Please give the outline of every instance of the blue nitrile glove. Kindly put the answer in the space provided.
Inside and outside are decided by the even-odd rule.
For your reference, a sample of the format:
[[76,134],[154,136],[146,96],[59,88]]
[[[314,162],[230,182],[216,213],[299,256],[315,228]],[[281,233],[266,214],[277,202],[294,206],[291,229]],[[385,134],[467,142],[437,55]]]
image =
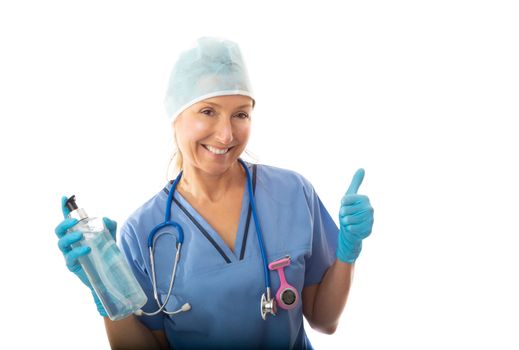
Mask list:
[[362,240],[370,235],[374,220],[373,213],[373,209],[367,196],[356,194],[363,180],[365,173],[363,169],[359,169],[355,174],[349,187],[346,193],[341,200],[341,206],[339,214],[340,230],[337,251],[337,258],[344,262],[352,264],[358,257],[362,248]]
[[[62,209],[65,219],[56,227],[55,232],[59,239],[58,245],[65,258],[68,269],[76,275],[91,291],[99,313],[103,316],[108,316],[106,311],[93,289],[84,271],[79,262],[78,258],[87,254],[91,251],[90,247],[84,246],[73,248],[70,246],[83,238],[82,232],[74,231],[67,233],[67,230],[74,226],[79,221],[75,219],[67,218],[69,211],[65,204],[68,198],[64,195],[62,198]],[[117,223],[105,217],[103,220],[105,225],[115,240],[115,238]]]

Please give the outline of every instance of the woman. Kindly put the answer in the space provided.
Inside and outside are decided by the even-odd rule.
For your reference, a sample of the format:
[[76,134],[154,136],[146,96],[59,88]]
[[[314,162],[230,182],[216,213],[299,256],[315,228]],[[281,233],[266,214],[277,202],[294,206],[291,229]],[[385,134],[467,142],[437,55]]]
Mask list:
[[[182,54],[172,71],[166,104],[178,148],[176,164],[181,174],[131,215],[121,230],[118,243],[149,300],[142,310],[151,313],[164,303],[167,311],[177,313],[170,315],[161,312],[154,316],[130,316],[116,322],[104,317],[108,337],[112,348],[162,349],[312,349],[303,327],[303,314],[313,329],[330,334],[335,331],[349,292],[354,263],[360,252],[362,240],[370,234],[373,222],[373,210],[367,197],[356,194],[365,173],[358,171],[341,203],[338,229],[309,182],[297,173],[269,166],[248,164],[240,159],[249,139],[254,101],[244,64],[238,46],[232,42],[211,38],[201,38],[197,47]],[[150,231],[163,220],[169,202],[171,219],[182,226],[184,234],[181,256],[175,274],[173,293],[168,296],[179,233],[171,229],[157,239],[153,255],[158,301],[154,297],[152,271],[147,243]],[[88,253],[88,249],[71,248],[71,244],[82,238],[78,233],[64,234],[75,223],[67,218],[55,229],[69,269],[77,274],[86,285],[90,285],[77,261],[78,257]],[[100,315],[107,316],[102,305],[94,294]],[[106,219],[107,226],[115,236],[115,222]],[[281,287],[285,288],[283,294],[277,294]]]

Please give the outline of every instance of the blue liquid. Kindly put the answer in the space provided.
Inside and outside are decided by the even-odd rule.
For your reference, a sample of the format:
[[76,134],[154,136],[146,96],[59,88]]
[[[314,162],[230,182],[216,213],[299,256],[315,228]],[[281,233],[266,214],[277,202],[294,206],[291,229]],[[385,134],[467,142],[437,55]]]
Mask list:
[[89,218],[80,221],[72,230],[78,230],[83,232],[84,239],[72,246],[85,245],[91,247],[91,252],[87,255],[80,258],[79,260],[90,282],[111,320],[119,320],[129,315],[138,310],[146,303],[147,299],[145,294],[131,271],[125,259],[109,232],[105,227],[101,219]]

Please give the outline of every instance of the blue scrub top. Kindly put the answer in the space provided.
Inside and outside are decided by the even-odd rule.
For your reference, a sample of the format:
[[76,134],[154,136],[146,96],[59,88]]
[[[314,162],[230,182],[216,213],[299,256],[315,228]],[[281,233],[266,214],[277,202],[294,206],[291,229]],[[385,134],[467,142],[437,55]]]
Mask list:
[[[246,187],[243,196],[241,213],[234,251],[229,248],[215,231],[176,190],[170,218],[182,225],[185,235],[172,294],[167,304],[167,311],[177,310],[185,303],[191,304],[191,310],[171,316],[162,313],[154,317],[140,316],[140,321],[152,330],[164,330],[172,348],[181,349],[312,349],[304,331],[301,300],[292,311],[279,308],[276,316],[268,315],[265,321],[261,318],[260,309],[261,296],[265,291],[264,271],[253,218],[249,211],[249,195]],[[323,205],[309,181],[295,172],[265,165],[256,165],[255,199],[267,257],[269,263],[287,255],[291,257],[291,265],[285,268],[286,281],[301,293],[304,287],[320,283],[326,271],[335,260],[338,232],[338,228]],[[124,253],[137,279],[148,296],[148,301],[143,310],[150,312],[158,309],[153,296],[147,239],[152,228],[164,220],[164,213],[171,182],[133,214],[122,227],[118,244]],[[164,303],[169,286],[175,252],[177,234],[171,227],[163,230],[174,234],[160,235],[155,244],[155,267],[159,296]],[[273,298],[279,287],[280,281],[277,271],[269,271]],[[252,164],[247,164],[252,174]]]

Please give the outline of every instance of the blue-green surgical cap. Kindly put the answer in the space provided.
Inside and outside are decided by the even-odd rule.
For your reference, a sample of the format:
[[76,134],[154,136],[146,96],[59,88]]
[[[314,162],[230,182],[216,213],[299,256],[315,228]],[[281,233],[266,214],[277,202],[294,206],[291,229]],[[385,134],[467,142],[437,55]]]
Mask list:
[[204,37],[197,40],[197,47],[181,53],[171,72],[165,103],[168,116],[171,122],[183,111],[190,106],[200,101],[211,97],[236,94],[250,97],[254,100],[246,68],[239,48],[236,43],[223,39]]

